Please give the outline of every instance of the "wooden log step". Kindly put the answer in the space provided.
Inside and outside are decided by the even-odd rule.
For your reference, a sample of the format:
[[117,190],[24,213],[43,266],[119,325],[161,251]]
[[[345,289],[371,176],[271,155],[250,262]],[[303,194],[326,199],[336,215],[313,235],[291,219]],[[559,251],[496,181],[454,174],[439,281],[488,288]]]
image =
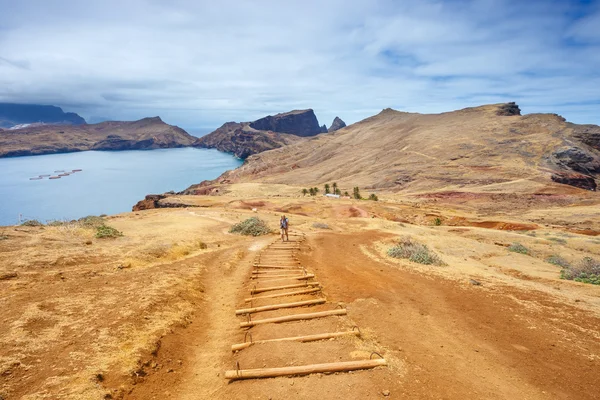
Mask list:
[[[254,266],[258,268],[265,268],[284,269],[292,268],[295,266],[291,265],[275,265],[265,264],[255,263]],[[297,265],[296,268],[301,269],[303,268],[299,266],[301,264],[299,263],[295,264]]]
[[238,351],[249,347],[254,344],[262,344],[266,343],[288,341],[307,342],[323,340],[340,337],[347,336],[359,336],[361,332],[357,331],[346,331],[342,332],[338,332],[317,334],[301,336],[270,339],[261,340],[231,345],[232,351]]
[[286,285],[269,287],[261,288],[255,288],[251,290],[251,294],[262,293],[262,292],[278,290],[295,288],[311,286],[320,286],[319,282],[305,282],[303,283],[292,284]]
[[260,312],[280,309],[285,308],[291,308],[307,306],[312,305],[322,304],[326,302],[327,299],[321,298],[319,299],[301,301],[289,303],[275,304],[257,307],[236,310],[236,315],[241,315]]
[[313,274],[308,274],[304,275],[288,275],[288,277],[277,278],[273,278],[269,276],[261,276],[261,282],[272,282],[286,280],[309,280],[314,278],[316,276]]
[[[276,278],[280,278],[284,277],[287,278],[291,278],[305,276],[305,274],[291,273],[287,274],[263,274],[261,275],[255,274],[250,278],[253,279]],[[301,270],[298,271],[302,272]]]
[[309,288],[311,289],[307,289],[296,291],[267,295],[253,297],[247,298],[246,297],[245,302],[250,302],[254,300],[257,300],[270,298],[274,298],[299,295],[315,293],[321,291],[321,289],[319,288]]
[[307,271],[303,268],[292,268],[290,269],[275,269],[257,270],[253,270],[252,273],[254,275],[269,275],[276,274],[289,273],[293,272],[295,273]]
[[268,318],[260,320],[253,320],[240,323],[240,328],[245,328],[263,324],[274,323],[288,322],[302,320],[321,318],[331,316],[347,315],[347,309],[335,309],[337,310],[324,311],[320,312],[300,314],[290,315],[278,317]]
[[305,375],[315,373],[323,373],[344,372],[365,369],[369,369],[387,365],[386,359],[375,359],[373,360],[351,361],[317,364],[313,364],[301,366],[297,366],[273,368],[267,368],[243,370],[229,370],[225,372],[225,378],[231,380],[264,378],[299,375]]

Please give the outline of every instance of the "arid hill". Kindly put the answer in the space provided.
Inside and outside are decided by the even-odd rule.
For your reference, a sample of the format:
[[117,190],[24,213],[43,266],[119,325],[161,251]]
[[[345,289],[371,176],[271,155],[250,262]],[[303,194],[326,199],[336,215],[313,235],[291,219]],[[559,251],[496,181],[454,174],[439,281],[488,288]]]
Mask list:
[[521,116],[517,104],[508,103],[483,106],[439,114],[408,113],[387,109],[376,115],[338,131],[249,157],[243,166],[222,176],[219,181],[234,182],[248,182],[253,181],[313,186],[336,180],[340,186],[397,192],[414,193],[437,191],[532,192],[561,188],[552,181],[594,191],[600,171],[600,127],[592,125],[575,125],[554,114],[533,114]]
[[311,137],[328,131],[325,126],[320,127],[317,119],[312,109],[296,110],[262,118],[252,122],[228,122],[213,132],[199,139],[194,143],[194,147],[213,148],[233,154],[238,157],[244,159],[251,155],[302,141],[302,138]]
[[86,125],[44,125],[12,130],[5,130],[0,132],[0,157],[4,157],[60,153],[93,150],[129,150],[183,147],[191,145],[196,139],[180,128],[165,123],[158,117],[152,117],[130,122],[122,122],[112,121]]

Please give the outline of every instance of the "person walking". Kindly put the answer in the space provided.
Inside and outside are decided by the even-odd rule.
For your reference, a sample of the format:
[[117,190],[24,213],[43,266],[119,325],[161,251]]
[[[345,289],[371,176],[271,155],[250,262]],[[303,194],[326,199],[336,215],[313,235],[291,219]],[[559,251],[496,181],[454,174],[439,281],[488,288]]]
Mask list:
[[285,215],[282,215],[280,221],[280,226],[282,243],[284,240],[284,234],[285,236],[285,241],[289,241],[288,230],[289,225],[289,221]]

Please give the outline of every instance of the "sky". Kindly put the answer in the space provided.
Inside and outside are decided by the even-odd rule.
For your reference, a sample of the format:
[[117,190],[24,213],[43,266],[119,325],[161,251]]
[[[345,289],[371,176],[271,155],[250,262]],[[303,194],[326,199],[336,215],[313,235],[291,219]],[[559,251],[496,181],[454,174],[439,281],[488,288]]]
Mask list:
[[209,132],[227,121],[247,121],[294,109],[313,108],[321,124],[330,125],[335,115],[350,123],[356,122],[389,107],[409,112],[436,113],[485,104],[516,101],[524,113],[558,113],[574,123],[600,123],[600,1],[510,0],[451,1],[353,0],[254,0],[187,1],[183,0],[0,0],[0,102],[53,104],[78,113],[91,122],[107,119],[130,120],[159,115],[167,122],[195,132]]

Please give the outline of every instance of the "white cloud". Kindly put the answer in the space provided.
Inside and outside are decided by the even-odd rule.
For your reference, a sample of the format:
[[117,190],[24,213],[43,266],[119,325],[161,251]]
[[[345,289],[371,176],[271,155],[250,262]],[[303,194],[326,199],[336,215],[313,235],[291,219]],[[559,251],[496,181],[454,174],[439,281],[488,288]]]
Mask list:
[[596,11],[548,1],[398,1],[386,0],[338,1],[194,1],[106,0],[101,2],[0,0],[0,100],[57,104],[88,117],[100,115],[124,120],[160,114],[166,121],[186,127],[215,127],[228,120],[250,120],[295,108],[314,108],[321,123],[329,125],[336,114],[352,123],[388,107],[421,112],[439,112],[488,102],[517,101],[525,112],[557,112],[576,122],[599,123],[600,44],[596,40],[600,31]]

